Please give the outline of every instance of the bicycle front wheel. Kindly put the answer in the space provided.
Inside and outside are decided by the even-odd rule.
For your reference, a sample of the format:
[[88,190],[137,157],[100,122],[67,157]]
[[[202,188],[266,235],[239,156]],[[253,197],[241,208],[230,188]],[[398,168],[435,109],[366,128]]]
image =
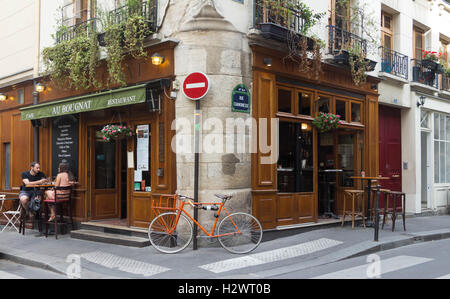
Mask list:
[[153,247],[159,251],[165,253],[176,253],[186,248],[191,242],[193,235],[192,223],[184,215],[180,215],[177,222],[177,213],[173,212],[169,212],[160,215],[153,219],[149,227],[148,233],[149,239]]
[[259,221],[252,215],[245,213],[233,213],[222,220],[218,229],[219,241],[223,248],[233,253],[244,254],[253,251],[260,243],[262,239],[262,227]]

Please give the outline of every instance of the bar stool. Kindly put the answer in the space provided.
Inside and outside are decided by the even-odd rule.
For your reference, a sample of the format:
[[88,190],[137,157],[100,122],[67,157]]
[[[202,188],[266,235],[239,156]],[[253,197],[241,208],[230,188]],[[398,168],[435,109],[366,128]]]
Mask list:
[[[69,216],[70,221],[71,229],[73,229],[73,223],[71,202],[72,186],[68,186],[62,187],[63,186],[58,186],[54,188],[55,192],[55,196],[54,200],[46,199],[44,201],[46,205],[45,210],[45,236],[48,237],[48,228],[49,224],[54,224],[55,237],[57,240],[57,230],[59,225],[66,225],[70,223],[66,222],[63,222],[63,206],[67,205]],[[55,205],[55,210],[56,216],[53,222],[48,221],[49,203]],[[58,216],[58,211],[60,212]],[[59,221],[57,220],[59,216]]]
[[[363,221],[363,226],[365,227],[364,203],[364,191],[362,190],[345,190],[344,193],[344,202],[343,209],[342,224],[342,228],[344,225],[345,217],[348,213],[352,218],[352,228],[354,228],[355,218],[358,216],[362,217]],[[352,200],[352,210],[347,211],[346,208],[346,195],[350,197]],[[355,211],[355,203],[359,198],[358,205],[358,211]],[[361,209],[359,206],[362,205]]]
[[[401,192],[394,191],[390,191],[389,193],[388,191],[389,197],[393,200],[389,201],[390,200],[386,201],[386,207],[385,207],[383,220],[382,229],[384,228],[385,221],[387,217],[387,215],[391,214],[392,224],[392,231],[396,230],[395,229],[395,222],[398,214],[401,214],[402,216],[404,231],[406,231],[405,220],[406,205],[405,207],[406,200],[406,196],[405,193]],[[393,206],[393,208],[389,207],[390,203],[391,201]],[[400,204],[398,201],[399,197],[400,199]]]

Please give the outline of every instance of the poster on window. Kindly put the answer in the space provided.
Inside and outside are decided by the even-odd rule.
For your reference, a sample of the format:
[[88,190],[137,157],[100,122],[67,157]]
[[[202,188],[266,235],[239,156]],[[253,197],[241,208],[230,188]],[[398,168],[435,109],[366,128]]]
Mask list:
[[136,148],[137,156],[137,162],[136,160],[137,166],[137,171],[149,171],[149,153],[148,155],[149,147],[149,125],[141,125],[137,126],[137,150]]

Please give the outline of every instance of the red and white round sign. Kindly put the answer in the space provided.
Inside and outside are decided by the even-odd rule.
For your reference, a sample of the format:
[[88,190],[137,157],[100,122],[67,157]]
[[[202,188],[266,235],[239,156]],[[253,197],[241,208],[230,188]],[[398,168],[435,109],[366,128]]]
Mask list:
[[208,93],[210,86],[209,78],[204,74],[200,72],[195,72],[188,75],[184,81],[182,90],[184,95],[188,98],[192,100],[199,100],[205,96]]

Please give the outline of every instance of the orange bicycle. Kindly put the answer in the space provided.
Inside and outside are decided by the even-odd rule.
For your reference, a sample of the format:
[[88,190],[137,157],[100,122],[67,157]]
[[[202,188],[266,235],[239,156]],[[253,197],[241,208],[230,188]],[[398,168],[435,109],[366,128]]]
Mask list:
[[[192,198],[180,195],[168,196],[162,196],[159,200],[153,201],[152,208],[156,216],[151,223],[148,231],[149,239],[154,248],[164,253],[177,253],[184,249],[189,245],[193,238],[193,222],[209,237],[214,239],[218,239],[222,247],[231,252],[242,254],[250,252],[256,248],[260,243],[262,239],[262,227],[259,221],[252,215],[242,212],[229,214],[224,205],[233,196],[216,194],[216,196],[223,201],[218,203],[194,203]],[[215,220],[210,233],[190,215],[184,208],[188,204],[194,208],[206,210],[215,211]],[[214,233],[222,211],[225,211],[226,215],[218,225],[217,234]]]

